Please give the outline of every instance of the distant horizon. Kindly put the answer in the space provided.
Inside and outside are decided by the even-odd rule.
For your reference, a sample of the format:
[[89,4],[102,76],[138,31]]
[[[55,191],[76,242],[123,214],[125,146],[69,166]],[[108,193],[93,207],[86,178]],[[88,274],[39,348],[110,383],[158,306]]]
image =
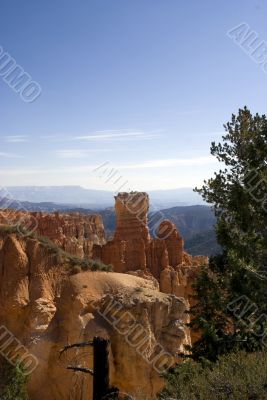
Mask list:
[[[51,188],[68,188],[73,187],[80,188],[88,190],[101,191],[110,192],[112,193],[116,191],[109,189],[111,190],[105,189],[95,189],[91,187],[87,187],[80,185],[75,185],[71,184],[73,185],[8,185],[2,186],[2,188]],[[194,188],[189,186],[187,187],[183,186],[185,187],[179,187],[167,189],[160,189],[162,188],[154,189],[140,190],[140,192],[149,191],[161,191],[165,192],[167,190],[180,190],[185,189],[192,190],[192,192]],[[135,191],[139,192],[139,189]],[[1,190],[1,186],[0,185],[0,188]]]
[[[113,199],[118,193],[125,192],[125,190],[117,191],[100,190],[84,188],[80,186],[24,186],[13,186],[0,188],[0,192],[1,198],[10,198],[17,201],[35,203],[50,202],[60,204],[69,204],[90,205],[109,206],[113,204]],[[149,194],[152,203],[157,207],[169,207],[177,205],[200,205],[204,203],[202,198],[190,188],[175,188],[177,189],[163,190],[149,190],[141,191]]]

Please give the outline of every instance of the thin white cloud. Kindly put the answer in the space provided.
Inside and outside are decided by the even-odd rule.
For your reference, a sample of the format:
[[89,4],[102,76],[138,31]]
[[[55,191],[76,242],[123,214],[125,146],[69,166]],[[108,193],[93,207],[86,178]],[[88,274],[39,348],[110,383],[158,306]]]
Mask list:
[[159,133],[155,132],[132,131],[130,131],[106,130],[108,131],[97,131],[93,134],[75,137],[74,140],[96,141],[109,140],[121,140],[119,141],[128,140],[141,140],[152,139],[158,137],[159,137]]
[[81,141],[95,142],[100,141],[119,141],[142,140],[146,140],[155,138],[159,137],[162,130],[145,131],[130,129],[122,129],[120,130],[103,130],[95,131],[89,134],[80,135],[76,136],[69,134],[53,134],[41,135],[37,138],[40,139],[48,140],[52,142]]
[[0,169],[0,175],[3,176],[14,176],[35,175],[61,174],[82,173],[90,173],[97,166],[93,165],[86,165],[84,166],[74,166],[58,168],[51,168],[43,169],[39,168],[27,169],[28,168],[22,169]]
[[6,142],[11,143],[16,143],[27,142],[28,140],[28,136],[26,135],[8,135],[10,136],[5,136],[4,139]]
[[210,156],[204,156],[206,157],[201,157],[187,158],[183,159],[181,158],[177,158],[154,160],[149,160],[142,163],[134,164],[129,164],[123,165],[116,167],[119,169],[131,169],[154,168],[166,168],[180,166],[188,167],[195,166],[200,166],[212,164],[217,163],[217,161],[214,157]]
[[1,157],[4,158],[22,158],[22,156],[17,154],[10,153],[4,152],[0,152],[0,159]]
[[60,158],[70,159],[75,158],[85,158],[92,154],[97,153],[108,152],[111,150],[107,149],[90,149],[92,150],[84,149],[62,149],[55,151],[56,156],[57,156]]
[[[214,157],[209,156],[207,157],[200,157],[184,159],[174,159],[154,160],[146,161],[142,163],[136,164],[132,164],[116,165],[112,163],[107,161],[103,164],[108,172],[108,168],[114,170],[128,170],[154,168],[162,168],[179,167],[177,166],[185,167],[204,166],[219,163]],[[10,169],[6,170],[2,169],[0,171],[0,176],[11,176],[32,175],[41,174],[39,175],[50,174],[90,173],[95,170],[100,168],[100,165],[83,165],[79,166],[73,166],[56,168],[46,169]]]

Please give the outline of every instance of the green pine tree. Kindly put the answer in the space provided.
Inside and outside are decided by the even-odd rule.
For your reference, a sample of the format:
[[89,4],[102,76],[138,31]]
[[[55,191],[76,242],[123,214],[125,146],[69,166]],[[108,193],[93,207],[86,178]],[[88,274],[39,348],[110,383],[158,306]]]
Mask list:
[[197,304],[193,309],[192,328],[202,332],[202,336],[193,346],[193,357],[199,359],[204,357],[214,361],[221,354],[238,347],[248,350],[254,350],[262,347],[267,340],[264,336],[267,325],[267,185],[267,121],[265,115],[254,115],[245,107],[225,125],[226,134],[222,137],[222,143],[211,143],[211,153],[223,164],[223,168],[203,184],[201,189],[196,189],[208,203],[213,204],[217,222],[216,230],[218,241],[223,250],[223,255],[212,258],[208,269],[203,269],[196,284]]

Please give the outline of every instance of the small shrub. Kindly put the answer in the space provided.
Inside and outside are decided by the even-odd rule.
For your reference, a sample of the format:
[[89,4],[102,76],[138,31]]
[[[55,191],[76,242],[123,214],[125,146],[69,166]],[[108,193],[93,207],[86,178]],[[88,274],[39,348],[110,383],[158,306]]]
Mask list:
[[113,270],[113,266],[111,264],[107,265],[105,264],[100,260],[95,260],[93,263],[92,267],[92,271],[102,271],[111,272]]
[[77,274],[81,272],[82,270],[82,268],[78,265],[74,265],[76,266],[73,266],[72,270],[72,274]]
[[144,291],[144,288],[142,287],[136,287],[134,290],[135,292],[140,293]]
[[39,241],[42,246],[48,249],[54,253],[54,254],[59,255],[62,253],[62,249],[56,244],[47,237],[45,236],[36,236],[37,240]]
[[107,271],[109,272],[113,272],[114,268],[112,264],[108,264],[107,267]]
[[16,225],[0,225],[0,231],[1,233],[5,233],[9,234],[18,233],[18,226]]
[[86,271],[91,269],[93,262],[93,261],[87,258],[85,258],[81,261],[81,265],[82,269]]
[[82,260],[78,257],[73,255],[67,254],[66,253],[66,257],[68,261],[71,265],[71,266],[80,265],[81,261]]

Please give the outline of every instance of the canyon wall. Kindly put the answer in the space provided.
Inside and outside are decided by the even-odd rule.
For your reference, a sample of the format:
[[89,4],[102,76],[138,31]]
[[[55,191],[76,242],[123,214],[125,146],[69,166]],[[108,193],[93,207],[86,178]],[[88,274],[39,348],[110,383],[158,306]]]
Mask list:
[[92,252],[93,244],[99,244],[103,245],[106,241],[104,227],[101,215],[88,215],[75,212],[73,213],[57,213],[27,212],[13,210],[0,210],[0,224],[14,225],[18,223],[23,227],[30,232],[33,231],[40,235],[47,237],[66,251],[74,255],[81,257],[92,257]]
[[[180,356],[197,337],[187,326],[190,321],[188,311],[194,301],[193,285],[201,265],[208,262],[206,257],[192,257],[184,251],[182,238],[174,224],[164,218],[148,228],[149,196],[145,193],[120,193],[115,198],[117,222],[114,238],[106,243],[102,217],[77,214],[64,214],[28,213],[8,211],[0,212],[0,325],[6,326],[38,359],[38,367],[31,376],[29,384],[30,400],[50,400],[92,398],[92,376],[67,370],[67,365],[76,365],[92,369],[92,349],[73,349],[60,358],[59,351],[66,344],[92,340],[94,336],[100,336],[110,340],[110,384],[139,400],[150,399],[161,389],[164,383],[155,361],[162,350],[173,363],[180,360]],[[113,266],[114,272],[82,272],[72,276],[72,269],[67,258],[59,257],[39,241],[38,236],[28,237],[22,234],[8,233],[7,224],[14,212],[13,221],[23,218],[29,229],[36,227],[36,233],[48,237],[59,246],[76,256],[97,258]],[[133,319],[141,334],[141,340],[131,331]],[[158,233],[155,237],[150,234],[151,229]],[[112,308],[106,306],[112,301]]]
[[[92,340],[94,336],[100,336],[110,340],[110,384],[140,400],[144,398],[151,399],[162,387],[165,381],[158,375],[161,362],[157,357],[164,348],[164,357],[178,359],[180,353],[185,351],[185,345],[191,342],[186,324],[188,318],[185,312],[187,306],[183,299],[160,292],[157,281],[127,274],[88,271],[74,275],[70,275],[71,270],[67,260],[58,261],[57,257],[35,239],[23,238],[16,234],[9,234],[1,232],[0,237],[0,322],[16,336],[38,360],[38,366],[30,376],[29,393],[31,400],[50,400],[92,398],[92,378],[89,374],[76,373],[67,369],[69,365],[92,368],[92,348],[71,349],[60,357],[60,351],[65,345]],[[131,334],[131,327],[138,327],[138,332]],[[4,340],[0,339],[1,347]],[[142,337],[140,341],[140,328]]]

